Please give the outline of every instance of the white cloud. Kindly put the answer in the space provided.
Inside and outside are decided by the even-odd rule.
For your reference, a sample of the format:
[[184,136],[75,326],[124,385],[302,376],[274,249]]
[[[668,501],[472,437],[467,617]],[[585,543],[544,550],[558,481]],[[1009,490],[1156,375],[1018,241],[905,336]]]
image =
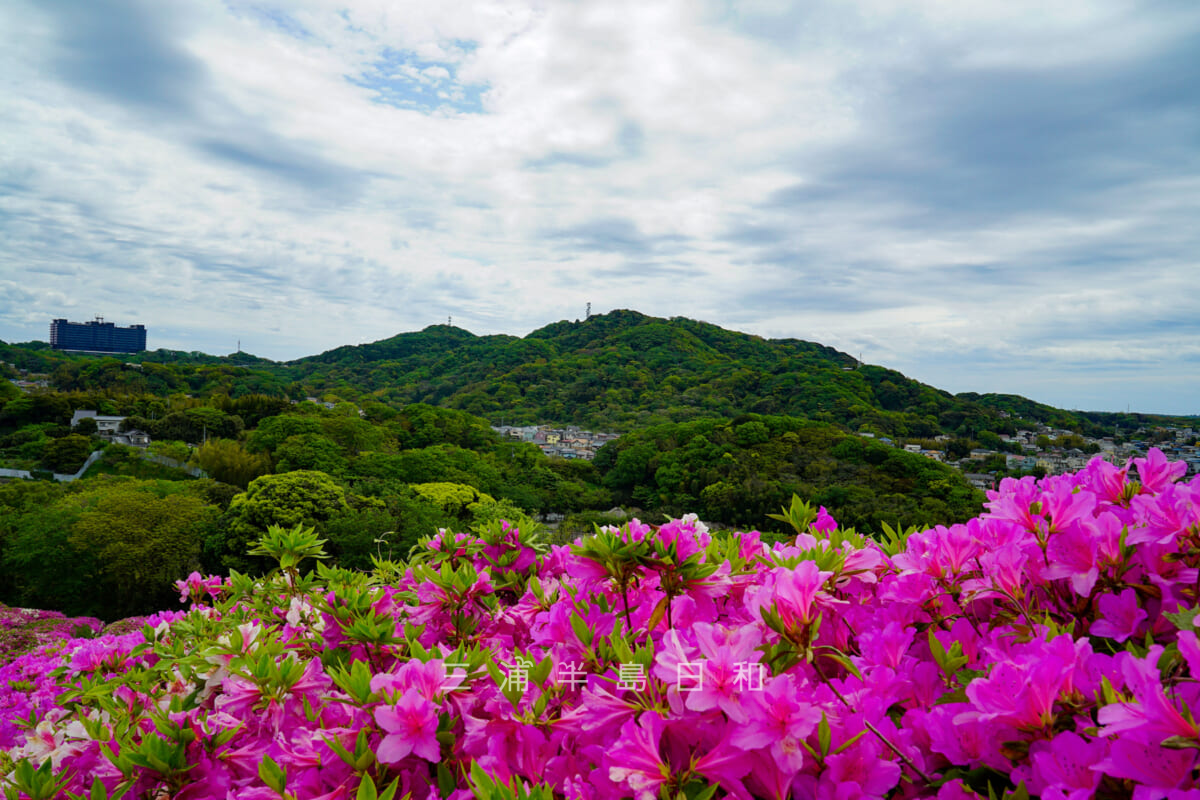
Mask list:
[[[94,34],[70,27],[72,9],[17,3],[0,8],[0,279],[25,293],[0,319],[0,339],[40,338],[53,316],[135,308],[157,345],[229,351],[235,329],[251,351],[286,359],[453,319],[476,332],[523,333],[556,319],[617,307],[691,316],[765,335],[815,339],[903,369],[953,380],[953,390],[1046,391],[1052,372],[1094,370],[1085,398],[1114,408],[1127,400],[1103,400],[1102,376],[1119,362],[1182,372],[1195,361],[1196,303],[1187,287],[1197,253],[1196,64],[1181,55],[1200,22],[1188,8],[1135,9],[1122,2],[1031,3],[767,2],[395,3],[304,0],[286,5],[179,2],[168,18],[149,2],[123,0]],[[1171,380],[1183,394],[1200,386]]]

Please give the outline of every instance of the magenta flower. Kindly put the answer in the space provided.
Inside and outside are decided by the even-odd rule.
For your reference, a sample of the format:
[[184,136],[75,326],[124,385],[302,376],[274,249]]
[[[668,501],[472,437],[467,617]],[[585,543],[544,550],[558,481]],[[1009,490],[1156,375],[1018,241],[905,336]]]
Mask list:
[[440,759],[440,748],[436,736],[438,725],[438,707],[430,700],[421,696],[417,689],[408,689],[394,707],[382,706],[375,709],[375,719],[386,734],[376,752],[378,759],[385,764],[397,764],[412,753],[433,763]]
[[193,606],[200,603],[206,595],[216,596],[225,587],[223,579],[219,576],[210,576],[206,578],[202,576],[197,572],[192,572],[186,579],[175,582],[176,590],[181,593],[180,602],[186,602],[190,597],[193,602]]
[[1047,654],[1023,664],[1007,661],[996,664],[986,678],[975,679],[967,686],[966,695],[978,712],[965,715],[976,716],[983,721],[995,719],[1022,730],[1039,730],[1049,724],[1055,716],[1054,705],[1061,691],[1068,685],[1075,667],[1074,661],[1067,661],[1057,655]]
[[748,626],[737,629],[725,628],[698,621],[693,627],[696,640],[703,658],[703,677],[699,684],[686,692],[685,704],[688,709],[701,712],[719,708],[732,719],[741,721],[747,718],[739,698],[762,687],[762,678],[766,668],[759,661],[759,654],[756,649],[761,643],[761,637],[756,627]]
[[1031,789],[1038,794],[1050,789],[1060,793],[1065,800],[1088,800],[1093,797],[1103,775],[1092,767],[1108,755],[1108,743],[1104,740],[1088,741],[1069,730],[1056,735],[1050,742],[1037,742],[1031,747],[1032,776]]
[[1144,459],[1133,459],[1133,464],[1137,469],[1144,492],[1159,493],[1187,473],[1187,462],[1170,462],[1158,448],[1151,448]]
[[1135,634],[1139,626],[1147,617],[1146,611],[1139,607],[1136,590],[1128,588],[1116,596],[1107,594],[1099,598],[1098,605],[1102,618],[1093,623],[1090,630],[1091,635],[1101,636],[1123,642]]
[[785,674],[769,680],[762,690],[751,693],[745,705],[749,713],[747,721],[737,727],[731,737],[731,743],[744,750],[754,750],[767,747],[778,770],[789,777],[795,775],[804,764],[804,748],[802,743],[820,722],[822,710],[801,698],[793,675]]
[[736,797],[751,800],[741,780],[751,770],[752,764],[741,749],[731,744],[728,734],[716,746],[695,762],[694,770],[709,780],[718,783]]
[[1103,726],[1098,733],[1102,736],[1130,733],[1153,737],[1158,741],[1173,736],[1180,736],[1187,739],[1200,740],[1200,729],[1194,721],[1190,721],[1167,695],[1161,681],[1156,665],[1163,652],[1163,648],[1155,644],[1143,660],[1126,653],[1118,655],[1127,688],[1134,694],[1134,701],[1113,703],[1098,709],[1097,720]]
[[667,722],[651,711],[642,714],[637,723],[631,720],[624,724],[617,742],[610,752],[608,776],[611,781],[627,786],[633,793],[636,800],[656,800],[661,786],[669,779],[670,769],[660,754],[659,744]]
[[812,529],[818,532],[827,534],[838,529],[837,523],[824,506],[820,506],[816,520],[811,525]]
[[1115,505],[1122,503],[1127,483],[1128,465],[1120,468],[1104,460],[1102,456],[1097,454],[1077,476],[1081,484],[1097,496],[1100,501]]
[[1162,798],[1170,791],[1194,787],[1191,777],[1197,754],[1196,750],[1172,750],[1160,746],[1154,736],[1128,734],[1117,738],[1112,744],[1108,756],[1094,764],[1092,769],[1101,774],[1123,779],[1136,781],[1142,788],[1133,796],[1147,798]]
[[[804,560],[793,569],[778,567],[771,573],[774,580],[769,596],[774,602],[774,610],[779,616],[785,627],[794,632],[814,621],[819,613],[816,607],[819,601],[830,601],[830,596],[821,589],[833,573],[819,570],[815,562]],[[747,602],[760,614],[768,602],[762,591],[747,591]]]
[[880,747],[872,737],[864,737],[842,753],[830,756],[826,762],[826,770],[819,779],[817,796],[818,800],[857,800],[861,798],[881,798],[898,784],[901,776],[901,769],[896,763],[882,758]]
[[1047,557],[1050,561],[1050,565],[1044,574],[1047,579],[1068,578],[1075,593],[1085,598],[1089,596],[1099,576],[1099,568],[1097,564],[1097,538],[1090,526],[1074,524],[1050,537],[1047,549]]
[[1044,492],[1041,500],[1043,512],[1047,518],[1049,533],[1060,532],[1077,523],[1090,519],[1097,502],[1095,495],[1089,492],[1079,492],[1072,486],[1063,482],[1055,485],[1052,490]]
[[372,678],[370,685],[372,691],[387,695],[407,693],[411,689],[416,690],[419,695],[430,700],[436,700],[444,694],[460,686],[465,678],[465,673],[460,669],[456,669],[454,675],[448,675],[444,661],[435,659],[425,662],[415,659],[406,662],[394,673],[379,673]]
[[1131,529],[1126,540],[1128,544],[1155,543],[1169,546],[1184,532],[1200,523],[1200,493],[1193,487],[1168,484],[1156,495],[1141,495],[1133,500],[1133,506],[1144,526]]
[[1027,555],[1017,543],[1010,543],[985,554],[980,559],[993,587],[1009,597],[1019,598],[1024,597],[1027,577],[1026,572]]

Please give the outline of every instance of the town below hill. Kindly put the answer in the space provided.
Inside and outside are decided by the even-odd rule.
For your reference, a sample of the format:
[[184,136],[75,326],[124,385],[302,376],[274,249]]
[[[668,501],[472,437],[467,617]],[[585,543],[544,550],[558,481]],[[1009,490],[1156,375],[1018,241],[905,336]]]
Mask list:
[[616,433],[594,432],[583,430],[575,426],[558,427],[547,425],[513,426],[500,425],[492,427],[499,435],[509,440],[531,443],[537,445],[547,457],[555,458],[593,460],[598,449],[609,442],[619,438],[620,434]]
[[[1130,438],[1115,436],[1094,437],[1081,435],[1074,431],[1039,425],[1032,429],[1021,429],[1012,434],[998,435],[1002,450],[971,446],[964,456],[962,451],[971,444],[944,434],[934,437],[933,443],[894,442],[886,437],[878,437],[880,441],[952,466],[965,473],[971,483],[980,488],[993,488],[998,474],[1058,475],[1081,470],[1097,455],[1115,465],[1122,466],[1131,459],[1145,457],[1152,446],[1160,450],[1168,460],[1187,462],[1189,475],[1200,473],[1200,451],[1196,429],[1190,427],[1160,426],[1153,428],[1140,427],[1130,433]],[[864,437],[875,438],[874,434],[862,433]],[[947,450],[956,445],[957,454]]]

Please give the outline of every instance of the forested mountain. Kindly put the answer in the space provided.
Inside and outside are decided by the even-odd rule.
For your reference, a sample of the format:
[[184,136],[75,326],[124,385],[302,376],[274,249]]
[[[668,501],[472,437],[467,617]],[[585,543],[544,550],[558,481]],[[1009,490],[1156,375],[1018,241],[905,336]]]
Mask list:
[[362,392],[390,404],[421,402],[462,409],[477,415],[514,424],[541,422],[576,423],[596,428],[626,431],[654,424],[755,413],[797,416],[895,435],[928,436],[940,433],[994,428],[1001,415],[977,402],[965,401],[882,368],[859,365],[853,357],[823,345],[793,339],[769,340],[686,318],[659,319],[630,311],[616,311],[579,322],[556,322],[519,339],[511,336],[477,336],[442,325],[357,347],[344,347],[289,364],[294,380],[313,394]]
[[464,330],[440,325],[359,346],[346,346],[287,364],[292,379],[309,394],[332,393],[344,399],[374,399],[398,406],[418,402],[461,409],[492,420],[518,424],[541,422],[573,423],[623,432],[655,424],[706,418],[729,418],[745,413],[797,416],[895,437],[930,437],[940,433],[976,439],[983,432],[1012,432],[1023,425],[1041,423],[1091,434],[1148,424],[1167,424],[1172,418],[1138,414],[1126,415],[1064,411],[1014,395],[950,394],[885,368],[858,363],[852,356],[819,344],[795,339],[770,340],[685,318],[660,319],[624,309],[581,321],[552,323],[521,338],[499,335],[478,337]]
[[297,400],[309,396],[402,408],[419,402],[463,410],[499,424],[563,423],[624,432],[651,425],[753,413],[801,417],[893,437],[930,437],[942,433],[974,439],[1039,422],[1094,435],[1114,428],[1171,422],[1165,417],[1063,411],[1014,395],[950,394],[885,368],[858,363],[852,356],[819,344],[793,339],[771,340],[684,318],[660,319],[623,309],[581,321],[552,323],[521,338],[507,335],[480,336],[443,324],[363,345],[342,347],[284,364],[241,353],[220,357],[161,350],[119,358],[58,353],[41,343],[0,346],[0,361],[49,375],[51,386],[59,391],[164,397],[183,393],[199,398],[257,394]]

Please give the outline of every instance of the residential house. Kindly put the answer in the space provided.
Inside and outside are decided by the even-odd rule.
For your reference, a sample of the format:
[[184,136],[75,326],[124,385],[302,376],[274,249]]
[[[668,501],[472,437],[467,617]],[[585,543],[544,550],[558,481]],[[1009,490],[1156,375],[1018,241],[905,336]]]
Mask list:
[[71,428],[75,428],[82,419],[90,418],[96,421],[98,435],[110,437],[118,433],[120,425],[126,418],[125,416],[100,415],[94,410],[75,410],[70,423]]

